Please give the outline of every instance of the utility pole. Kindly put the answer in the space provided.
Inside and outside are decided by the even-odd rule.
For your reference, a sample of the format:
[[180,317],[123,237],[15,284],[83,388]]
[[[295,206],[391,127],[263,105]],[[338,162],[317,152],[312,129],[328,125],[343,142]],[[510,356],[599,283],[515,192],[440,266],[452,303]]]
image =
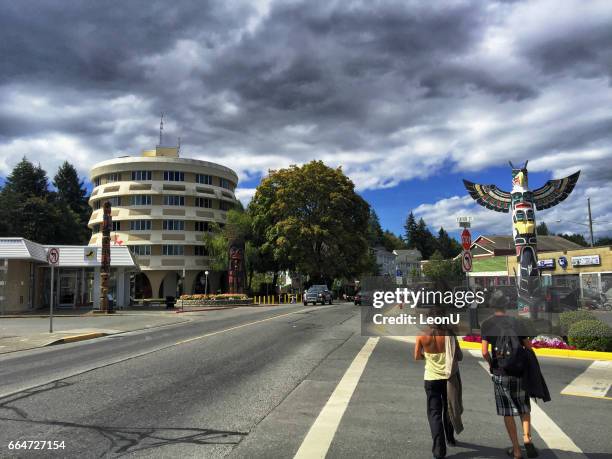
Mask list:
[[590,246],[592,247],[594,246],[593,227],[593,223],[592,218],[590,201],[590,197],[587,198],[588,206],[589,228],[590,232]]

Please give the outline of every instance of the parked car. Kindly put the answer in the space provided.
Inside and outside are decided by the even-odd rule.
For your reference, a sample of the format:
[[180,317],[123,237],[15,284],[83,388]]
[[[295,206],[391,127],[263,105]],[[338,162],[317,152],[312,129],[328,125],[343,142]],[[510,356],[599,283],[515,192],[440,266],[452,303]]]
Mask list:
[[322,304],[322,305],[327,303],[331,305],[333,301],[332,300],[332,294],[329,290],[326,285],[312,285],[304,294],[303,299],[303,303],[305,306],[311,303],[315,305],[318,303]]

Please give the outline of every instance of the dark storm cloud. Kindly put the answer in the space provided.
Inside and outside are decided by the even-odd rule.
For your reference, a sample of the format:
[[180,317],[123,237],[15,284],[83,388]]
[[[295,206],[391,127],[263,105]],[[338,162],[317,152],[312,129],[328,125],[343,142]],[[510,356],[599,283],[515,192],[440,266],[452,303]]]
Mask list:
[[534,167],[557,172],[579,167],[586,171],[580,183],[600,185],[607,176],[590,162],[611,160],[609,105],[612,101],[610,78],[611,5],[601,2],[566,1],[562,10],[555,1],[506,1],[450,0],[446,2],[400,1],[191,1],[68,2],[62,1],[1,2],[0,11],[0,176],[25,154],[51,170],[68,157],[85,173],[93,163],[118,154],[134,154],[157,143],[159,113],[166,112],[165,143],[172,143],[181,135],[184,154],[220,161],[238,170],[242,176],[255,176],[270,169],[321,157],[332,165],[342,164],[361,189],[382,187],[449,169],[479,169],[513,160],[542,158]]

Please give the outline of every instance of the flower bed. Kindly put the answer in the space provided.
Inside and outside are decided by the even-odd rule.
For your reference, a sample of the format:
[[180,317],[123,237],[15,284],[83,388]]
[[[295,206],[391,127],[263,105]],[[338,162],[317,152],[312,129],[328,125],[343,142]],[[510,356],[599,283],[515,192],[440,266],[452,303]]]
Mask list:
[[196,294],[194,295],[182,295],[179,299],[176,304],[177,307],[199,307],[204,306],[208,307],[223,306],[233,306],[248,305],[252,304],[252,299],[244,294],[210,294],[206,295],[202,294]]
[[191,300],[195,301],[200,300],[247,300],[248,296],[245,294],[193,294],[191,295],[181,295],[180,300]]
[[[560,337],[554,336],[540,335],[531,340],[532,347],[538,349],[544,348],[551,349],[556,349],[575,350],[577,347],[569,345],[563,341]],[[463,341],[468,342],[479,343],[483,342],[481,336],[477,335],[470,335],[463,337]]]
[[542,348],[552,349],[556,349],[575,350],[577,347],[569,345],[559,337],[555,336],[540,335],[531,340],[532,347],[537,349]]

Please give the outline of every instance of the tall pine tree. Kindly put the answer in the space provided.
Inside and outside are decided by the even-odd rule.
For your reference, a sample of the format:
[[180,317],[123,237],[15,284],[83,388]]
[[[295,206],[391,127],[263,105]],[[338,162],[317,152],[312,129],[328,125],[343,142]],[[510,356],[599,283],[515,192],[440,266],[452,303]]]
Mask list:
[[86,242],[87,234],[84,230],[79,217],[57,194],[48,190],[48,181],[46,173],[40,166],[35,166],[24,157],[21,162],[17,164],[7,179],[5,185],[0,193],[0,236],[12,236],[21,237],[45,244],[78,244]]
[[59,202],[69,208],[77,216],[78,222],[77,231],[73,238],[71,243],[76,244],[86,244],[89,237],[89,232],[87,225],[91,211],[87,203],[86,192],[82,182],[79,178],[76,169],[69,163],[66,160],[59,168],[53,180],[53,184],[57,189],[57,197]]
[[411,211],[407,218],[404,226],[405,232],[405,237],[404,239],[408,248],[411,249],[417,248],[416,245],[417,229],[417,224],[416,219],[412,211]]
[[440,253],[443,259],[448,259],[453,258],[460,253],[461,247],[458,241],[450,237],[443,227],[441,227],[438,233],[436,243],[437,249]]

